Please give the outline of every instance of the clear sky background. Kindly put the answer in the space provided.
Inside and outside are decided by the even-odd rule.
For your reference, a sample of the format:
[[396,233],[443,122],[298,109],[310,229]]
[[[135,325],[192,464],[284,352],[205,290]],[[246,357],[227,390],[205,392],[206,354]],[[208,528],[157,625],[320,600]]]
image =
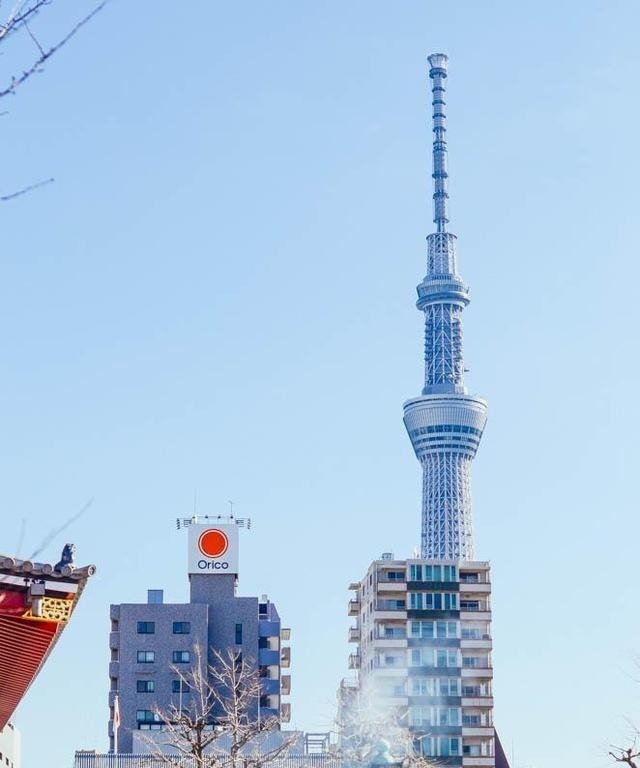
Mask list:
[[[323,731],[332,727],[336,685],[347,670],[347,588],[383,550],[409,557],[419,540],[420,472],[402,423],[402,402],[421,391],[423,319],[414,307],[415,287],[425,272],[425,238],[431,227],[430,108],[425,56],[437,50],[450,54],[449,109],[452,230],[459,235],[461,273],[473,290],[464,318],[468,387],[489,400],[489,421],[473,471],[478,556],[493,561],[496,722],[516,768],[602,767],[609,743],[621,743],[640,719],[638,575],[638,285],[640,6],[632,0],[441,1],[328,0],[324,2],[114,2],[4,108],[1,194],[50,175],[56,183],[1,206],[0,339],[0,496],[3,553],[15,550],[23,517],[27,522],[22,555],[29,555],[50,530],[95,498],[91,510],[42,554],[54,563],[65,540],[76,541],[79,563],[98,566],[68,630],[18,712],[26,768],[68,768],[76,748],[106,749],[109,603],[145,600],[147,587],[165,588],[167,600],[186,600],[186,540],[173,521],[192,512],[226,513],[229,498],[254,527],[241,535],[241,594],[269,594],[292,629],[293,726]],[[92,3],[84,1],[53,6],[34,28],[45,42],[55,41]],[[20,39],[0,63],[3,79],[31,53]]]

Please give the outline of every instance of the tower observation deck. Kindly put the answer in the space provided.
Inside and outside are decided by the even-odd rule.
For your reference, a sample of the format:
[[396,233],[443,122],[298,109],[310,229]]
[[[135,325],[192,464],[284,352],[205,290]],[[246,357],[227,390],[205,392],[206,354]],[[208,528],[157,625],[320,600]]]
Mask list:
[[474,560],[474,549],[470,483],[471,463],[476,453],[485,426],[487,407],[485,399],[468,394],[464,381],[462,313],[469,302],[469,290],[458,273],[455,235],[449,231],[446,109],[445,92],[448,58],[443,54],[434,54],[429,57],[433,112],[433,142],[434,220],[436,231],[427,237],[427,274],[417,288],[417,306],[425,315],[425,376],[422,394],[404,403],[404,422],[423,473],[421,550],[423,558]]

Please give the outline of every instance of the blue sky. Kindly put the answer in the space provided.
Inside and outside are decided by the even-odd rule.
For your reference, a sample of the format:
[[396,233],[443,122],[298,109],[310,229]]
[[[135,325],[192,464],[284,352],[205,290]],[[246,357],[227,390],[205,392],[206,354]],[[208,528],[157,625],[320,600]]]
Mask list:
[[[0,498],[5,536],[0,551],[13,551],[26,518],[25,555],[92,496],[96,502],[68,535],[78,546],[78,561],[99,566],[71,626],[17,714],[25,743],[25,767],[70,765],[75,748],[106,748],[109,603],[144,600],[147,587],[165,588],[169,600],[186,599],[186,543],[173,521],[192,512],[225,513],[229,498],[254,527],[242,536],[241,593],[271,595],[292,631],[294,726],[317,730],[330,729],[337,683],[346,670],[347,587],[382,550],[408,557],[419,539],[420,472],[401,421],[402,403],[422,387],[422,320],[414,306],[415,286],[425,272],[424,237],[431,231],[429,103],[425,56],[437,50],[450,55],[449,114],[452,230],[459,235],[461,273],[472,288],[472,303],[464,315],[468,386],[489,399],[489,421],[473,471],[478,556],[493,561],[496,721],[517,768],[607,765],[607,745],[624,740],[639,710],[637,584],[638,354],[637,148],[640,8],[630,0],[543,0],[539,3],[402,1],[127,3],[116,0],[4,108],[2,194],[51,175],[56,183],[2,206],[0,301]],[[79,2],[48,11],[35,28],[44,41],[54,41],[91,3]],[[0,68],[4,75],[28,53],[18,40]],[[43,553],[55,562],[66,533]]]

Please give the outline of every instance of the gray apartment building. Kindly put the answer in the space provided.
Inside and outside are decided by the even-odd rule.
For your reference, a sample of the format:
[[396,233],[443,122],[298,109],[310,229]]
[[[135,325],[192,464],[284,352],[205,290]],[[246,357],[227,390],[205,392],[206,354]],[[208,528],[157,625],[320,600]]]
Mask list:
[[[277,718],[281,724],[290,721],[290,704],[281,700],[290,693],[290,676],[281,672],[290,665],[290,648],[282,643],[289,638],[290,630],[283,628],[276,606],[266,598],[237,596],[238,569],[238,530],[245,521],[232,518],[195,517],[182,523],[188,527],[189,547],[189,602],[176,604],[164,603],[163,590],[149,589],[146,603],[111,605],[109,720],[110,752],[127,753],[144,751],[144,731],[161,730],[163,726],[154,710],[186,705],[189,694],[181,684],[175,669],[188,669],[194,662],[194,647],[198,646],[211,657],[212,652],[233,649],[258,665],[261,682],[261,698],[254,714],[255,718]],[[116,697],[120,716],[120,725],[115,739],[114,720]]]

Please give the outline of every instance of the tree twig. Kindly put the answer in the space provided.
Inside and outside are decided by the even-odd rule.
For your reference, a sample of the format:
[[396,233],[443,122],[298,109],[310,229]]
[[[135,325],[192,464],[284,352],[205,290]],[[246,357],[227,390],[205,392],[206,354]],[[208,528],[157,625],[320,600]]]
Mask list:
[[[14,94],[17,88],[38,71],[47,60],[73,38],[77,33],[83,27],[98,13],[103,9],[109,0],[103,0],[87,15],[82,19],[57,43],[45,51],[37,44],[42,52],[38,59],[33,63],[31,67],[23,71],[21,75],[12,77],[10,84],[0,91],[0,98]],[[46,0],[39,0],[33,8],[38,8],[45,4]],[[0,31],[0,40],[3,34]]]
[[55,179],[52,177],[33,184],[27,186],[17,191],[0,197],[0,201],[3,202],[9,201],[21,196],[31,191],[54,182]]

